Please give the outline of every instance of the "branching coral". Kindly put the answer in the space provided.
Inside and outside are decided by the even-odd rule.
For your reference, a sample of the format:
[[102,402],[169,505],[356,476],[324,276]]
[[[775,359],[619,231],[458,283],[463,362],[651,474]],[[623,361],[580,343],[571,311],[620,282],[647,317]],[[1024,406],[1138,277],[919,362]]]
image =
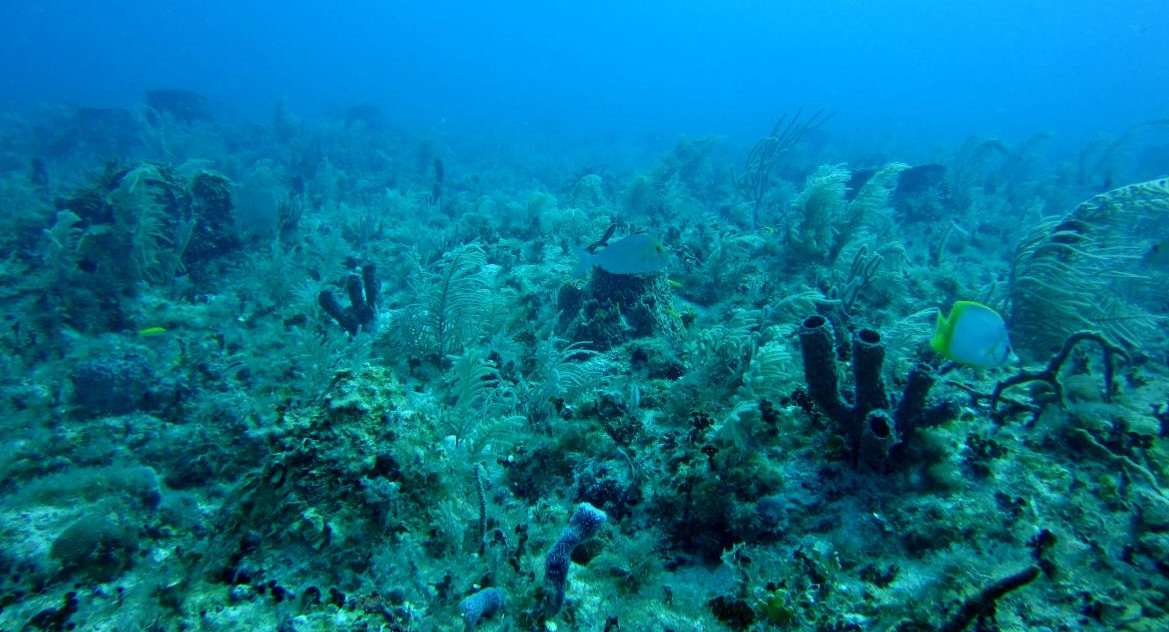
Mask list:
[[1129,359],[1129,354],[1123,349],[1098,332],[1081,331],[1072,334],[1066,338],[1059,350],[1041,370],[1023,370],[997,384],[990,398],[992,410],[996,407],[1006,389],[1030,382],[1040,381],[1049,385],[1061,403],[1063,399],[1063,387],[1058,378],[1059,370],[1069,358],[1074,348],[1081,342],[1092,341],[1098,343],[1102,349],[1104,366],[1104,386],[1102,400],[1109,403],[1114,385],[1113,380],[1116,358]]
[[772,176],[777,166],[788,152],[809,132],[819,128],[833,117],[835,113],[819,110],[807,119],[801,121],[802,109],[789,119],[785,114],[776,122],[770,134],[757,142],[745,160],[744,171],[740,174],[732,170],[732,179],[738,192],[752,202],[754,224],[759,224],[761,207],[773,183]]

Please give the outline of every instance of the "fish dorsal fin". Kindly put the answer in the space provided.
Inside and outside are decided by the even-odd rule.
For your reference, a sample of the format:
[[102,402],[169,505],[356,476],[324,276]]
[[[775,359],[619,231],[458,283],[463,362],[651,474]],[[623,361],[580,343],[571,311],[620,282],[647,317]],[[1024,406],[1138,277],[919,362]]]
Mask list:
[[935,330],[934,336],[930,340],[931,347],[936,351],[944,356],[948,356],[948,351],[950,340],[952,336],[953,328],[950,321],[939,307],[936,317]]

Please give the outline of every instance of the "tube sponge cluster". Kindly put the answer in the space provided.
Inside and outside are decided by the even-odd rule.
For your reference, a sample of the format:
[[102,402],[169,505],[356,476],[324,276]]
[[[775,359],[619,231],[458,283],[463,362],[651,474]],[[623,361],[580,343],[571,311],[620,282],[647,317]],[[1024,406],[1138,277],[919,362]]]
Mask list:
[[547,597],[547,607],[545,615],[550,617],[556,614],[563,605],[566,593],[567,576],[573,550],[580,544],[592,537],[607,520],[605,512],[584,501],[576,506],[568,524],[547,554],[544,577]]
[[935,378],[926,367],[919,366],[913,369],[895,410],[890,411],[890,401],[882,376],[885,347],[879,332],[869,329],[859,329],[852,338],[851,363],[855,386],[853,404],[848,406],[840,395],[836,369],[835,336],[831,323],[823,316],[815,315],[805,319],[798,331],[809,394],[819,409],[833,421],[848,443],[859,465],[880,471],[887,469],[890,452],[916,428],[937,424],[953,415],[952,406],[947,402],[928,409],[925,402]]
[[370,330],[376,319],[376,309],[379,298],[380,287],[375,264],[367,264],[361,267],[361,274],[352,273],[347,276],[345,286],[350,303],[350,307],[343,307],[330,289],[322,290],[318,296],[318,304],[328,314],[350,335],[356,335],[359,329]]

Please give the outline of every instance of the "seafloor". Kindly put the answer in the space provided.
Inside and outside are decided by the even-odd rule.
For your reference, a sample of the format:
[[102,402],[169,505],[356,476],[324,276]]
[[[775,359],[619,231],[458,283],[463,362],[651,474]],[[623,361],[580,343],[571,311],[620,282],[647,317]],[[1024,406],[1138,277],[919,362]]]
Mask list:
[[[569,141],[401,129],[374,106],[356,106],[330,120],[308,123],[281,108],[264,127],[219,123],[201,96],[155,90],[135,109],[56,108],[0,121],[0,221],[3,333],[0,344],[0,631],[624,630],[1163,631],[1169,628],[1169,381],[1164,321],[1169,277],[1157,249],[1168,234],[1169,188],[1132,148],[1143,127],[1059,156],[1041,135],[1018,143],[978,137],[910,164],[888,149],[855,147],[833,135],[828,113],[788,115],[753,148],[737,149],[716,138],[681,138],[650,159],[629,140],[568,154],[553,149]],[[929,346],[936,314],[958,300],[982,301],[1005,317],[1020,363],[987,370],[949,364]],[[654,235],[671,258],[662,271],[625,275],[604,248],[640,231]],[[601,265],[575,274],[580,250],[590,246]]]

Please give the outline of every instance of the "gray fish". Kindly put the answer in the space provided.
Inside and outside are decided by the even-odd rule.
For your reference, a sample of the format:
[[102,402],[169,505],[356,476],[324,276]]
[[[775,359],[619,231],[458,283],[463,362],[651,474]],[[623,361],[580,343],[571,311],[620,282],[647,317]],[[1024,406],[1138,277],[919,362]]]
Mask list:
[[669,260],[669,252],[660,241],[650,234],[642,233],[625,237],[609,245],[596,253],[590,253],[584,250],[579,251],[580,259],[575,271],[578,276],[595,264],[603,270],[613,274],[643,274],[661,271],[666,268]]

